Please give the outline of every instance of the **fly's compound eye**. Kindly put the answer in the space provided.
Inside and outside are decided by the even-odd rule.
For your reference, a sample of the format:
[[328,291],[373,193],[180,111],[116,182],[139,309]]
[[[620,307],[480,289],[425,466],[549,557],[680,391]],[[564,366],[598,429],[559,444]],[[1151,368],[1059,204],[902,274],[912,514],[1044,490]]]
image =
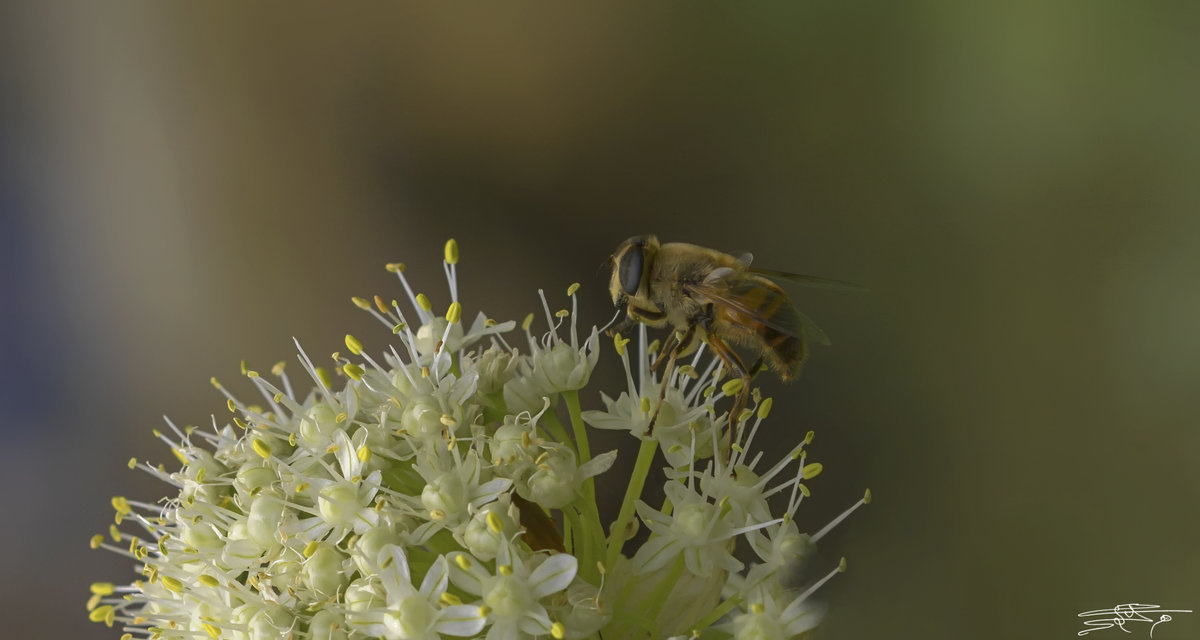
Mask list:
[[622,289],[629,295],[635,294],[639,288],[644,264],[644,245],[637,244],[632,246],[621,256],[618,266],[618,272]]

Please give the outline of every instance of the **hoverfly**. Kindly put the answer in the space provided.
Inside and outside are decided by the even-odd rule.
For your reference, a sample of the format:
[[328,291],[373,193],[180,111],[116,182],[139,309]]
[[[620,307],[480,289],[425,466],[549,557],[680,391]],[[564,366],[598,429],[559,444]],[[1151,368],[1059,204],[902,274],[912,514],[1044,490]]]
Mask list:
[[[703,342],[723,361],[727,371],[743,381],[730,414],[731,430],[735,429],[749,399],[751,379],[765,364],[786,381],[798,376],[808,356],[807,340],[829,345],[828,337],[806,316],[795,308],[784,291],[767,276],[792,280],[806,285],[863,290],[857,284],[750,267],[751,256],[736,257],[713,249],[685,243],[660,243],[655,235],[634,236],[620,244],[613,255],[610,289],[614,305],[625,310],[625,319],[608,334],[624,330],[636,323],[672,330],[652,368],[657,369],[666,358],[667,364],[657,404],[647,430],[653,430],[676,359],[694,351]],[[754,351],[759,359],[748,368],[733,348],[733,344]]]

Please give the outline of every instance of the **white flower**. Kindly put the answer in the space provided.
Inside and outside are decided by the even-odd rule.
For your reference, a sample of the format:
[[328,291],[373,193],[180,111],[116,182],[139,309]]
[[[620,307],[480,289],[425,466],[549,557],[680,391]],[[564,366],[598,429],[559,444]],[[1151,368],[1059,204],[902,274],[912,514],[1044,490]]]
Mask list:
[[[485,569],[480,562],[468,554],[459,552],[451,553],[451,579],[456,586],[466,592],[481,598],[490,626],[487,636],[488,640],[513,640],[552,633],[553,625],[542,600],[567,588],[575,578],[578,560],[569,554],[556,554],[548,557],[536,555],[528,557],[528,562],[506,545],[498,557],[494,574]],[[537,563],[532,568],[529,563]]]
[[[270,380],[243,364],[243,373],[262,400],[246,402],[214,380],[232,416],[205,428],[175,426],[155,434],[175,456],[172,465],[130,463],[173,487],[167,499],[151,502],[113,498],[117,523],[91,543],[130,557],[138,566],[137,580],[127,585],[96,583],[88,607],[90,620],[121,627],[131,637],[348,640],[361,637],[424,640],[453,636],[508,640],[692,636],[709,631],[753,640],[792,637],[810,628],[820,616],[808,598],[832,573],[799,595],[785,589],[785,578],[814,544],[870,496],[811,536],[800,532],[793,517],[822,467],[805,459],[811,434],[768,467],[751,445],[772,404],[753,392],[755,419],[729,435],[720,364],[697,353],[663,384],[650,365],[656,354],[641,327],[634,367],[619,335],[615,343],[626,373],[626,388],[617,395],[584,393],[599,359],[599,329],[577,332],[577,284],[568,289],[572,310],[553,313],[542,294],[549,332],[535,340],[526,321],[527,353],[512,348],[501,335],[516,323],[491,321],[481,312],[466,330],[457,288],[457,244],[449,242],[443,263],[451,301],[444,314],[435,313],[429,296],[412,291],[400,265],[390,265],[412,306],[407,312],[378,296],[353,300],[392,330],[393,343],[374,356],[355,336],[345,336],[347,354],[333,354],[333,365],[319,366],[296,344],[313,390],[298,394],[281,363],[271,367]],[[640,447],[628,480],[605,476],[618,452],[592,454],[588,427],[629,431]],[[660,448],[667,460],[664,504],[652,507],[641,495]],[[602,521],[596,498],[599,486],[625,495],[615,521]],[[741,537],[756,559],[747,570],[733,552]],[[651,438],[646,430],[662,391],[665,397]],[[635,550],[629,541],[641,525],[651,536]],[[789,497],[783,510],[773,510],[767,499],[782,492]],[[582,410],[598,396],[604,410]],[[558,335],[569,316],[569,336]]]
[[378,563],[372,569],[380,581],[383,598],[373,606],[360,609],[351,619],[357,629],[367,634],[394,640],[438,640],[440,634],[464,637],[475,635],[484,627],[485,619],[476,605],[443,605],[448,585],[448,564],[445,556],[438,556],[427,570],[419,588],[412,586],[408,561],[403,549],[394,545],[389,545],[380,552]]

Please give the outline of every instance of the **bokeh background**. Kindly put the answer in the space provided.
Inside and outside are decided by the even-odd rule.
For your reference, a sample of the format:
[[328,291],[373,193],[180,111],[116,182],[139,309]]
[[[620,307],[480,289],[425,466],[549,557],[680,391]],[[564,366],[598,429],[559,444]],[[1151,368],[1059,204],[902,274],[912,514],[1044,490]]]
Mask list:
[[[338,349],[347,331],[381,347],[388,334],[348,303],[351,295],[400,293],[384,262],[408,261],[412,279],[441,296],[440,245],[450,236],[461,242],[464,300],[496,317],[523,318],[543,286],[553,295],[579,280],[585,318],[602,324],[611,314],[601,265],[617,242],[637,232],[755,254],[758,265],[864,282],[871,295],[792,289],[795,300],[833,337],[794,385],[765,381],[781,443],[815,428],[814,454],[827,465],[801,515],[802,529],[815,530],[871,487],[877,500],[822,542],[817,572],[848,556],[851,570],[828,585],[825,638],[1075,637],[1078,612],[1132,601],[1200,611],[1197,392],[1200,387],[1200,81],[1200,21],[1194,9],[1136,2],[882,3],[863,2],[411,5],[380,12],[277,3],[54,2],[0,7],[0,501],[0,599],[5,637],[116,638],[120,633],[85,621],[88,582],[134,577],[125,559],[88,549],[87,537],[108,527],[115,493],[153,500],[165,489],[125,467],[127,458],[170,460],[150,434],[166,413],[180,423],[204,423],[225,405],[207,382],[213,374],[235,384],[240,359],[260,368],[293,356],[293,335],[317,355]],[[1158,638],[1196,637],[1200,614],[1182,615],[1155,630]]]

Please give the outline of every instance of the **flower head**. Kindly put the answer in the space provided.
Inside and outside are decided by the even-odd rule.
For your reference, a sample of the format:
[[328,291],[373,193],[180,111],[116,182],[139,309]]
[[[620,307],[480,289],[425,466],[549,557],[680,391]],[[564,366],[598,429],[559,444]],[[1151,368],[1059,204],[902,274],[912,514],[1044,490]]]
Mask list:
[[[495,321],[479,311],[468,328],[458,294],[458,244],[448,242],[443,263],[451,303],[439,314],[429,296],[413,291],[401,264],[388,265],[408,299],[406,305],[377,296],[352,300],[391,330],[393,342],[374,352],[355,336],[345,336],[346,353],[333,353],[332,365],[318,366],[297,342],[299,364],[312,383],[312,391],[298,394],[282,363],[272,366],[269,378],[244,365],[243,373],[261,400],[245,401],[214,379],[231,415],[204,428],[175,426],[157,434],[175,458],[171,466],[130,461],[175,489],[157,503],[113,498],[117,523],[91,543],[133,559],[140,577],[126,586],[97,582],[88,606],[92,620],[122,627],[131,637],[192,638],[198,637],[429,640],[444,637],[485,637],[491,640],[669,637],[713,631],[743,638],[789,638],[811,628],[820,615],[808,599],[818,584],[799,594],[785,588],[787,575],[829,528],[806,536],[792,518],[821,466],[806,459],[811,435],[779,460],[766,464],[750,445],[772,402],[755,393],[754,422],[730,435],[720,365],[698,353],[664,381],[650,366],[657,350],[641,328],[636,352],[618,335],[614,344],[626,374],[626,388],[615,396],[597,394],[603,409],[583,410],[581,397],[601,356],[599,330],[578,331],[576,285],[569,287],[570,308],[555,312],[539,291],[548,329],[536,336],[531,315],[522,325],[526,343],[515,349],[504,337],[517,323]],[[618,452],[592,453],[586,427],[629,431],[641,445],[616,518],[604,519],[596,499],[596,482],[613,464]],[[666,458],[665,504],[651,505],[640,494],[659,449]],[[626,542],[643,525],[650,537],[635,550]],[[751,557],[736,556],[737,539],[745,537]],[[781,512],[769,500],[775,493],[790,496]],[[654,410],[660,413],[652,438],[645,434]]]

